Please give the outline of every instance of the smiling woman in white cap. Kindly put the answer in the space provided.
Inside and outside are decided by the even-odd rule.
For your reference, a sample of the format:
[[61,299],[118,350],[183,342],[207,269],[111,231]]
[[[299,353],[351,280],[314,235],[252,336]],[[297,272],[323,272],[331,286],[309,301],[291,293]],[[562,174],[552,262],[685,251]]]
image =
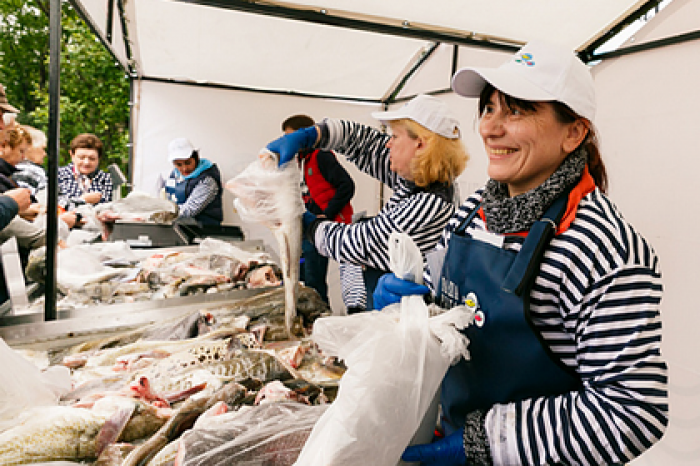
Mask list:
[[[365,284],[370,298],[380,276],[389,271],[388,239],[391,232],[401,232],[410,235],[423,254],[434,248],[446,223],[455,211],[454,180],[463,170],[468,158],[460,137],[459,124],[444,102],[431,96],[419,95],[396,111],[372,113],[373,117],[389,124],[392,135],[385,134],[377,129],[351,121],[327,119],[318,124],[281,137],[268,145],[268,149],[280,155],[280,164],[290,161],[301,150],[315,147],[343,154],[362,171],[386,184],[393,190],[393,194],[376,216],[360,223],[347,225],[318,218],[307,212],[305,219],[306,234],[321,254],[341,262],[363,266]],[[373,308],[370,300],[367,307]]]
[[207,159],[199,157],[199,152],[187,138],[176,138],[168,144],[168,160],[173,164],[174,168],[165,182],[165,191],[169,199],[178,204],[180,217],[192,218],[203,225],[219,226],[223,219],[221,175],[217,165]]
[[[427,273],[433,297],[443,308],[464,304],[475,312],[474,324],[465,330],[471,357],[450,368],[442,384],[442,426],[446,437],[429,444],[408,447],[402,459],[437,465],[550,465],[554,464],[611,465],[627,463],[660,440],[668,423],[667,370],[660,353],[661,328],[660,307],[662,288],[659,260],[651,246],[623,217],[605,193],[607,178],[594,133],[595,99],[594,84],[588,68],[571,52],[546,43],[529,43],[498,69],[464,68],[453,77],[453,90],[462,96],[479,99],[479,129],[489,161],[487,185],[467,198],[447,227],[433,258],[438,265]],[[415,286],[390,275],[380,283],[375,299],[387,304],[414,292]]]

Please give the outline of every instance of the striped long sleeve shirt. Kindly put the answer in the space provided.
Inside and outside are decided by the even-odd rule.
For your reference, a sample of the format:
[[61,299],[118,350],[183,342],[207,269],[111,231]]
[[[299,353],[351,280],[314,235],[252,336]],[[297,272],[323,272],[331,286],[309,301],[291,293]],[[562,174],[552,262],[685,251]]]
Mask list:
[[213,177],[205,177],[196,185],[187,199],[183,204],[179,206],[179,215],[182,217],[195,217],[205,209],[216,197],[219,191],[218,185],[216,181]]
[[327,119],[320,124],[322,134],[319,147],[342,154],[362,171],[388,185],[393,191],[393,195],[377,215],[370,220],[348,225],[329,221],[321,222],[315,232],[314,242],[320,253],[339,262],[367,266],[389,272],[388,240],[391,232],[403,232],[411,237],[424,255],[436,245],[447,222],[454,213],[455,206],[452,200],[428,190],[416,189],[415,185],[400,177],[389,169],[389,149],[385,146],[390,137],[371,127],[348,121]]
[[[556,396],[527,399],[520,402],[493,406],[485,419],[494,465],[527,465],[558,464],[582,465],[626,463],[652,446],[664,434],[668,413],[666,365],[660,354],[661,335],[660,302],[663,294],[658,257],[646,240],[629,225],[608,198],[596,189],[581,200],[574,220],[568,229],[555,237],[547,249],[531,294],[531,313],[534,324],[555,355],[580,375],[583,385],[582,390]],[[482,200],[480,190],[465,201],[447,227],[438,247],[444,248],[454,230]],[[523,237],[506,236],[503,248],[519,251]],[[486,227],[477,215],[466,233]]]

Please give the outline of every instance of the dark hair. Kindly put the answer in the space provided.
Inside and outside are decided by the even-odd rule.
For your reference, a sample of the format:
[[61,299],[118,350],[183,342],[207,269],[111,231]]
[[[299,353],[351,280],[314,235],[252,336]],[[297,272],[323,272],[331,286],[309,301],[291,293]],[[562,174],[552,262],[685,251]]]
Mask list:
[[282,123],[282,130],[286,132],[287,128],[295,131],[304,128],[310,127],[315,124],[314,120],[310,117],[306,115],[301,114],[299,115],[295,115],[288,118]]
[[200,159],[199,158],[199,151],[195,149],[195,150],[192,151],[190,158],[193,158],[195,162],[195,166],[198,166],[199,164]]
[[[598,138],[593,126],[589,124],[587,136],[581,144],[585,149],[587,153],[587,161],[588,169],[597,187],[604,193],[607,191],[608,185],[607,172],[600,151]],[[499,98],[502,105],[511,110],[517,109],[522,111],[529,112],[536,110],[535,102],[519,99],[503,93],[499,91]],[[552,103],[558,121],[565,124],[574,122],[578,119],[582,118],[566,105],[557,101],[553,101]],[[487,83],[480,95],[479,100],[479,115],[482,114],[492,95],[497,89],[492,85]]]
[[103,155],[103,143],[96,135],[88,133],[84,133],[77,136],[71,141],[70,146],[70,152],[74,153],[76,149],[84,148],[85,149],[92,149],[96,150],[98,154],[98,158],[101,159]]

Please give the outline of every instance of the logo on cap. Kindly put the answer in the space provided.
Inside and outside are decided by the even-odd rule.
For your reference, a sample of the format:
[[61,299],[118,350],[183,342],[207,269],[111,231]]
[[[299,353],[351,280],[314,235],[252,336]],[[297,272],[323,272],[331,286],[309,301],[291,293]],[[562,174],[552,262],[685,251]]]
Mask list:
[[518,63],[523,64],[527,66],[534,66],[535,64],[533,55],[530,53],[521,53],[515,57],[515,62]]

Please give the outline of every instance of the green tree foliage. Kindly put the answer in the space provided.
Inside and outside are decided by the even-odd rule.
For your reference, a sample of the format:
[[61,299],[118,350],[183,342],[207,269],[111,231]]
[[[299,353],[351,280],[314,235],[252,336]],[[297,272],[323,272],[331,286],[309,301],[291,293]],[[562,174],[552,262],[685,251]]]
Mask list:
[[[62,4],[62,29],[60,119],[60,130],[61,166],[71,161],[68,152],[71,139],[81,133],[93,133],[102,139],[105,145],[105,156],[101,163],[102,168],[111,163],[117,163],[125,174],[128,161],[129,80],[121,66],[115,62],[108,50],[102,45],[68,2]],[[9,101],[22,111],[18,119],[20,123],[34,126],[46,132],[48,128],[49,78],[49,0],[1,0],[0,5],[0,83],[5,85]]]

